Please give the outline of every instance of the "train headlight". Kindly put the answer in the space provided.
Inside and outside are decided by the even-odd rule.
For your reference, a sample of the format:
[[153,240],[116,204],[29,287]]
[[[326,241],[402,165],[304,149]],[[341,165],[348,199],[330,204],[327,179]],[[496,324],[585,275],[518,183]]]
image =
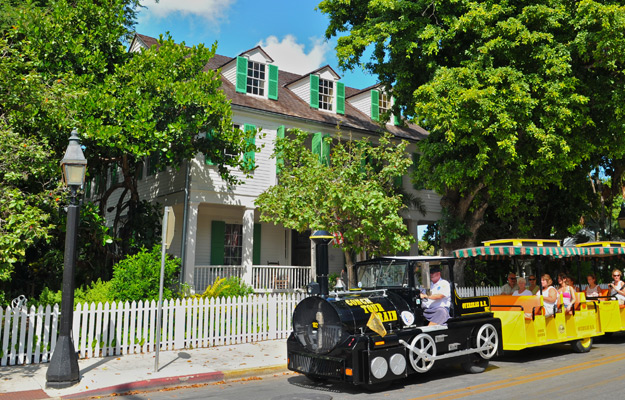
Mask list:
[[379,356],[374,358],[371,362],[371,374],[377,379],[382,379],[387,374],[388,370],[388,363],[384,357]]
[[405,357],[401,354],[398,353],[391,356],[390,359],[389,363],[391,371],[396,375],[401,375],[405,372],[407,363]]

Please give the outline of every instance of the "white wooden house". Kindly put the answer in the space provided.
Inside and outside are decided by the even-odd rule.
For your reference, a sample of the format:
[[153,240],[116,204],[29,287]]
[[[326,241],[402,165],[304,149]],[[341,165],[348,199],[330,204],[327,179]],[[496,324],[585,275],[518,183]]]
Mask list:
[[[264,146],[260,152],[250,155],[257,166],[252,179],[246,179],[244,184],[231,188],[225,184],[210,161],[200,154],[178,170],[155,171],[149,165],[144,169],[139,188],[142,199],[150,199],[173,208],[175,215],[175,235],[169,252],[183,258],[183,280],[200,292],[218,276],[239,275],[259,292],[298,288],[310,282],[314,255],[307,234],[300,234],[280,226],[259,222],[259,213],[254,203],[258,195],[276,183],[276,162],[271,157],[275,139],[291,128],[298,128],[312,133],[310,146],[320,143],[323,136],[335,135],[338,124],[343,134],[358,138],[368,136],[375,137],[385,130],[410,142],[409,151],[415,152],[415,143],[427,135],[426,131],[415,125],[397,125],[398,118],[394,115],[386,125],[378,123],[380,114],[390,108],[392,99],[377,85],[362,90],[346,87],[340,80],[340,76],[328,65],[304,75],[283,71],[262,48],[256,47],[233,57],[217,55],[208,62],[206,69],[221,69],[222,89],[232,102],[233,122],[244,129],[262,128],[265,137],[256,139],[256,144]],[[431,191],[414,191],[408,177],[403,178],[403,187],[420,197],[427,210],[425,216],[416,210],[406,210],[404,217],[410,231],[416,236],[417,226],[437,221],[440,217],[440,198]],[[157,39],[136,34],[129,51],[139,51],[157,44]],[[330,273],[340,271],[345,263],[339,248],[330,248]],[[118,199],[112,196],[108,201],[115,204]],[[417,254],[416,243],[410,253]],[[328,151],[321,145],[317,151]]]

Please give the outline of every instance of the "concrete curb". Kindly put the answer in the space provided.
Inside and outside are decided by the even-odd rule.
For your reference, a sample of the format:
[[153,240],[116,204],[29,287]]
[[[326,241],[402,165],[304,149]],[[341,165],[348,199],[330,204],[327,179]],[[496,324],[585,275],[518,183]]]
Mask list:
[[251,368],[227,371],[221,371],[206,373],[181,376],[159,378],[121,384],[74,394],[63,395],[60,399],[83,399],[100,396],[114,394],[121,394],[133,391],[146,391],[178,386],[188,386],[196,384],[224,381],[249,377],[263,375],[269,375],[288,371],[286,365],[275,365],[273,366]]

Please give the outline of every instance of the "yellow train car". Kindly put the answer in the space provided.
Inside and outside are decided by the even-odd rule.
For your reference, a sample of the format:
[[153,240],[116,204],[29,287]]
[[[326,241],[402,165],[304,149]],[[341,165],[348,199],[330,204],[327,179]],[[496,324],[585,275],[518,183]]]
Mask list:
[[[607,332],[615,332],[625,330],[625,306],[619,305],[618,301],[605,294],[596,298],[586,298],[585,292],[578,292],[574,311],[569,314],[562,309],[563,300],[561,294],[555,310],[546,310],[542,295],[530,296],[514,296],[506,295],[490,296],[491,312],[502,322],[502,341],[504,350],[521,350],[526,348],[559,343],[571,343],[575,352],[588,352],[592,346],[593,337],[600,336]],[[625,246],[615,245],[606,245],[602,242],[577,246],[560,246],[559,241],[540,239],[502,239],[484,242],[484,246],[455,250],[453,256],[460,259],[475,259],[494,260],[517,257],[521,258],[546,257],[553,259],[586,259],[612,257],[625,257]],[[540,275],[540,262],[538,274]]]

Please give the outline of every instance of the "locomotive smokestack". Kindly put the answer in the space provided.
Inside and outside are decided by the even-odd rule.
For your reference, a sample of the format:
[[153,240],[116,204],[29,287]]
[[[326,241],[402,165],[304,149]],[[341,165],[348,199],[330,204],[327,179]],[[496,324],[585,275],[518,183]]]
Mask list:
[[328,279],[329,270],[328,261],[328,245],[333,238],[327,231],[321,230],[313,233],[310,238],[316,244],[316,274],[317,272],[316,280],[320,288],[320,294],[323,296],[328,296],[329,292]]

